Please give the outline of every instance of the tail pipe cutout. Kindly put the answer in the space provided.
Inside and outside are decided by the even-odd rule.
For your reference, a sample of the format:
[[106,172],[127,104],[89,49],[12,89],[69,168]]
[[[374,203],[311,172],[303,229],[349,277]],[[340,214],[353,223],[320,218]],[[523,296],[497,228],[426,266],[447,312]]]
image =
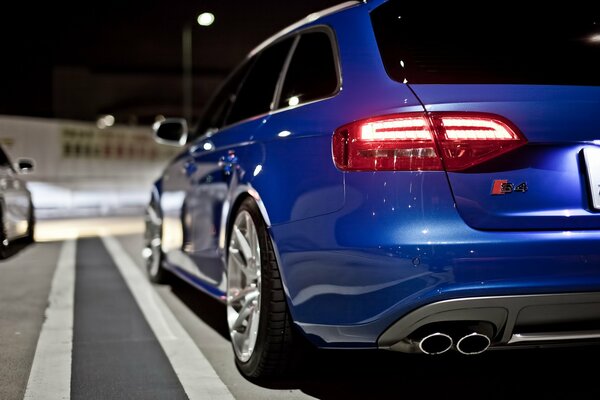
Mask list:
[[438,355],[453,350],[465,355],[473,355],[480,354],[486,351],[490,346],[495,333],[494,325],[488,322],[470,321],[460,322],[439,323],[430,324],[420,328],[403,340],[390,347],[393,350],[408,353],[421,353],[429,355]]

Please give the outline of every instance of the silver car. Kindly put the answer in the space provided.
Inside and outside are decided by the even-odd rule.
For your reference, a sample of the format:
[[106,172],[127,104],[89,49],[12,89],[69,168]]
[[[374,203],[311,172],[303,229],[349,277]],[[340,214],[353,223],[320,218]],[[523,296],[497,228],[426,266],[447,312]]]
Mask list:
[[20,178],[19,174],[31,172],[33,168],[33,161],[28,159],[19,159],[14,167],[4,149],[0,145],[0,258],[5,258],[13,255],[34,241],[34,211],[31,198],[31,194],[27,188],[25,181]]

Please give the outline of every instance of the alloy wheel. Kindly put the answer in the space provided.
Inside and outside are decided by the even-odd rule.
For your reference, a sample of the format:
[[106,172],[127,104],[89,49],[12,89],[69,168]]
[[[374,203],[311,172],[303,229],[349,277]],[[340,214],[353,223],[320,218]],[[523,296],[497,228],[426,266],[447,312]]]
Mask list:
[[256,345],[260,318],[261,298],[261,260],[259,240],[256,227],[249,212],[242,210],[236,217],[231,233],[227,266],[228,272],[227,283],[227,317],[229,329],[234,350],[238,359],[243,362],[248,361],[252,355]]

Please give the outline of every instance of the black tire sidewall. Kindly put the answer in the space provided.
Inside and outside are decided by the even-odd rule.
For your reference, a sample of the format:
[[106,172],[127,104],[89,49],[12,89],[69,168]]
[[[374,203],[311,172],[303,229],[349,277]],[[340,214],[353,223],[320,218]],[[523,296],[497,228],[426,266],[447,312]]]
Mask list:
[[255,347],[251,357],[245,362],[240,361],[236,355],[235,360],[238,367],[245,376],[250,377],[259,377],[262,373],[262,366],[265,361],[270,344],[268,340],[268,334],[271,310],[272,294],[274,279],[280,279],[273,277],[268,253],[273,248],[266,240],[270,240],[266,225],[255,202],[248,198],[242,203],[237,211],[236,216],[243,211],[247,211],[251,216],[257,231],[261,255],[261,283],[259,327]]

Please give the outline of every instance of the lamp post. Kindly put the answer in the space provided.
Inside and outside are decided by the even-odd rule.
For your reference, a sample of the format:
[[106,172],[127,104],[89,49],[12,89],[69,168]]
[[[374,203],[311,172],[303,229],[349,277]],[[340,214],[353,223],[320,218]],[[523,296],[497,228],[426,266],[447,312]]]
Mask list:
[[[183,106],[183,117],[191,124],[193,105],[193,70],[192,47],[192,23],[186,23],[182,30],[182,65],[183,69],[182,80]],[[201,26],[207,27],[213,24],[215,18],[213,14],[209,12],[202,12],[197,18],[197,23]]]

